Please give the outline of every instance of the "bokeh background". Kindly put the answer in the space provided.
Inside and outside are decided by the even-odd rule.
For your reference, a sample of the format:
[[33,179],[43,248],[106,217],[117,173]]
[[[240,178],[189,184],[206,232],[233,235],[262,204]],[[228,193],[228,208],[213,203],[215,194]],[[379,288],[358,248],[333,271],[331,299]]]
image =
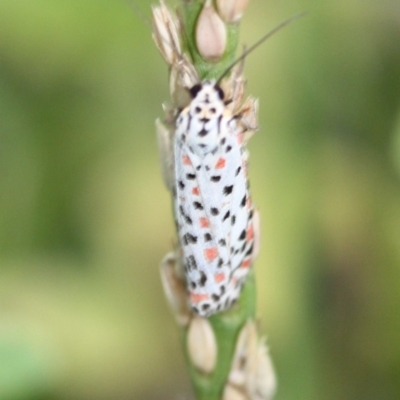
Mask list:
[[[174,237],[170,199],[160,177],[154,126],[155,117],[162,116],[161,104],[168,99],[167,68],[152,43],[150,29],[127,2],[114,0],[0,1],[0,400],[124,399],[190,399],[191,390],[180,346],[179,334],[163,296],[158,269],[159,262],[172,245]],[[400,396],[400,3],[392,0],[280,1],[252,0],[242,26],[241,42],[251,44],[283,19],[305,9],[309,14],[268,41],[247,59],[248,92],[260,98],[260,131],[250,142],[251,159],[250,172],[253,197],[262,214],[262,248],[256,264],[260,325],[267,335],[279,380],[278,400],[398,400]],[[149,19],[151,1],[135,1]]]

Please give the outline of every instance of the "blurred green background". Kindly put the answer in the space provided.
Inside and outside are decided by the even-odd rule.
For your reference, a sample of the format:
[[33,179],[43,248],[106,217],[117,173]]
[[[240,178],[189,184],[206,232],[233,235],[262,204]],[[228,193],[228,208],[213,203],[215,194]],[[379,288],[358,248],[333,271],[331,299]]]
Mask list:
[[[172,245],[174,236],[170,200],[160,178],[154,126],[155,117],[162,116],[161,103],[168,99],[167,68],[152,43],[150,29],[125,1],[107,0],[1,0],[0,5],[0,400],[117,399],[187,399],[192,394],[181,350],[178,331],[163,296],[157,264]],[[306,9],[310,14],[265,43],[247,61],[248,92],[260,99],[260,131],[250,142],[252,195],[262,214],[262,248],[256,264],[260,324],[268,339],[280,383],[276,400],[398,400],[400,396],[400,3],[391,0],[281,1],[252,0],[242,25],[241,42],[250,44],[288,16]],[[135,2],[150,19],[150,0]]]

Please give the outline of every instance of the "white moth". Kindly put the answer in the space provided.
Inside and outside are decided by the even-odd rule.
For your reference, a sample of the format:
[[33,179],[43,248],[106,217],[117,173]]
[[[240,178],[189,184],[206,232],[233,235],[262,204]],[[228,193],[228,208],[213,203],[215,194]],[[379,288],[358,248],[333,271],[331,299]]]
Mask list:
[[250,199],[246,169],[246,153],[243,143],[243,129],[239,124],[242,115],[234,115],[226,105],[223,90],[213,81],[206,81],[191,88],[192,102],[177,115],[174,142],[174,205],[178,234],[182,250],[184,267],[192,309],[201,316],[207,316],[227,309],[237,300],[252,262],[254,248],[253,207]]

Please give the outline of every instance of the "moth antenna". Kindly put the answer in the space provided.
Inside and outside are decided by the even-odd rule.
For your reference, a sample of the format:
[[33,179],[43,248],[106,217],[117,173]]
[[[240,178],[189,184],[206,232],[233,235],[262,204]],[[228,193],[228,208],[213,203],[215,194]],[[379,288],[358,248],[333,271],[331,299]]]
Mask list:
[[241,61],[245,59],[245,58],[265,41],[279,31],[296,20],[303,17],[307,15],[307,12],[303,12],[294,15],[290,17],[265,34],[265,35],[250,47],[244,51],[242,55],[240,56],[229,65],[221,75],[216,82],[217,85],[219,85],[224,77],[229,73],[231,69]]
[[135,1],[128,1],[129,6],[132,8],[137,15],[148,27],[152,28],[152,25],[150,21],[146,16],[144,13],[136,3]]

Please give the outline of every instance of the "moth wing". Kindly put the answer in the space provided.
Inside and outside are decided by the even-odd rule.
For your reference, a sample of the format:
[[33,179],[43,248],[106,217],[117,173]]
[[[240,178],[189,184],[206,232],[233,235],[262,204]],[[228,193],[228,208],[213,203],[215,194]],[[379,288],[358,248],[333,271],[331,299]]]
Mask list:
[[230,270],[234,270],[238,266],[248,224],[249,217],[248,206],[248,195],[247,180],[244,163],[242,155],[242,148],[234,135],[228,136],[223,146],[220,146],[219,151],[214,155],[210,153],[205,157],[204,162],[203,173],[198,175],[198,180],[200,191],[204,197],[204,204],[207,204],[206,212],[209,218],[214,240],[223,255],[224,264],[229,265]]
[[[221,183],[215,182],[209,183],[210,176],[205,172],[219,160],[217,156],[209,155],[205,157],[200,157],[192,153],[188,147],[181,143],[175,142],[175,162],[176,184],[175,210],[179,237],[182,249],[186,272],[187,283],[191,296],[192,305],[199,304],[199,307],[204,307],[203,312],[199,309],[201,315],[211,314],[219,309],[223,309],[224,294],[227,289],[231,273],[229,246],[217,241],[225,238],[226,234],[220,230],[224,228],[220,219],[218,210],[222,197],[217,195]],[[224,179],[228,179],[224,172]]]

